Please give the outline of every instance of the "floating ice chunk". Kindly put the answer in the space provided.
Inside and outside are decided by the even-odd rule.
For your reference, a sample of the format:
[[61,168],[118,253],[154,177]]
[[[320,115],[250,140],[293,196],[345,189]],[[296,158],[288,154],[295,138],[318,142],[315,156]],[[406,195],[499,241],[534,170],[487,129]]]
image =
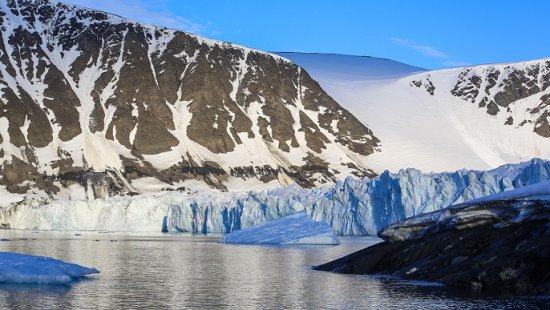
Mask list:
[[0,252],[0,283],[23,284],[62,284],[70,282],[91,274],[100,273],[96,268],[89,268],[55,259],[48,257],[29,255],[7,252]]
[[250,244],[309,244],[338,245],[339,241],[331,227],[325,222],[315,222],[305,211],[301,211],[292,215],[265,223],[257,226],[236,231],[232,233],[225,235],[220,242],[225,243]]

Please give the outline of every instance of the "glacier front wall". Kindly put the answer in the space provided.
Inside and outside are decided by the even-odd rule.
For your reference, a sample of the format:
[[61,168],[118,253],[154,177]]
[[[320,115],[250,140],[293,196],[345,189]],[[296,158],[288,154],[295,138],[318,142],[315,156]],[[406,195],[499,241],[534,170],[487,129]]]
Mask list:
[[160,195],[144,195],[132,197],[120,197],[87,201],[57,201],[44,205],[22,205],[0,208],[0,223],[18,229],[69,230],[91,230],[153,232],[227,233],[243,228],[250,227],[293,214],[304,209],[315,221],[326,221],[338,235],[374,235],[385,226],[411,216],[440,209],[456,203],[533,184],[550,179],[550,161],[534,159],[520,164],[506,165],[490,171],[474,171],[464,170],[448,173],[427,174],[415,169],[402,170],[394,174],[386,172],[373,179],[359,179],[350,177],[331,186],[309,189],[302,189],[296,185],[270,191],[227,193],[204,193],[196,195],[185,195],[173,192]]

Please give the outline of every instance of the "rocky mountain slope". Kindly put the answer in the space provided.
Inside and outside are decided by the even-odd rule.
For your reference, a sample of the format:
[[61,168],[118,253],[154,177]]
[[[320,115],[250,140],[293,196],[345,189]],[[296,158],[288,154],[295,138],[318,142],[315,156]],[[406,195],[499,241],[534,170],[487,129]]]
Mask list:
[[[367,162],[378,174],[387,169],[393,172],[409,167],[437,172],[461,169],[490,169],[507,163],[524,161],[536,157],[550,159],[550,60],[546,59],[520,63],[498,64],[422,72],[416,68],[384,59],[333,55],[297,54],[283,54],[308,70],[327,92],[375,132],[380,141],[380,151],[368,157]],[[357,68],[373,68],[362,71]]]
[[47,195],[75,199],[104,197],[111,195],[186,188],[245,189],[279,186],[295,182],[307,187],[321,184],[346,175],[372,176],[364,158],[376,150],[379,142],[372,132],[322,90],[320,86],[301,68],[281,57],[231,44],[209,40],[183,32],[140,24],[114,15],[47,0],[0,0],[0,184],[5,194]]
[[510,126],[515,128],[526,127],[541,137],[550,138],[550,86],[550,59],[541,60],[522,63],[493,65],[487,65],[436,72],[415,78],[411,83],[414,87],[423,88],[431,95],[435,95],[439,85],[446,93],[448,85],[441,82],[434,84],[431,79],[441,79],[443,75],[452,78],[450,94],[455,97],[471,103],[490,115],[495,116],[497,120],[504,119],[503,125]]

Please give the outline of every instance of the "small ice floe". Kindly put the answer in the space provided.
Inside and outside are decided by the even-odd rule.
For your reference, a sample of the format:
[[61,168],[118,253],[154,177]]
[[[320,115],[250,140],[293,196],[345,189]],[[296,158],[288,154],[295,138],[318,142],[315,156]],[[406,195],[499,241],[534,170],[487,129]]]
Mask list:
[[338,245],[339,241],[331,227],[325,222],[315,222],[305,211],[301,211],[292,215],[249,228],[238,230],[224,236],[220,242],[224,243],[247,244],[299,244]]
[[80,279],[85,276],[93,274],[99,273],[99,269],[89,268],[48,257],[21,254],[9,252],[0,252],[0,283],[19,284],[65,284]]

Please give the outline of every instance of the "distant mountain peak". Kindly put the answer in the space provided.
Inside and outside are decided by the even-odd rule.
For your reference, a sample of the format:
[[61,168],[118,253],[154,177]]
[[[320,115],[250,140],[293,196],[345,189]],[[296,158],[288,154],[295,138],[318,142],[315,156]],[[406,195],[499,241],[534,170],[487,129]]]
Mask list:
[[426,69],[410,65],[389,59],[369,56],[361,56],[330,53],[308,53],[286,52],[276,52],[276,54],[286,58],[307,69],[310,74],[316,78],[325,77],[332,79],[365,81],[363,80],[391,79],[415,73],[427,71]]

